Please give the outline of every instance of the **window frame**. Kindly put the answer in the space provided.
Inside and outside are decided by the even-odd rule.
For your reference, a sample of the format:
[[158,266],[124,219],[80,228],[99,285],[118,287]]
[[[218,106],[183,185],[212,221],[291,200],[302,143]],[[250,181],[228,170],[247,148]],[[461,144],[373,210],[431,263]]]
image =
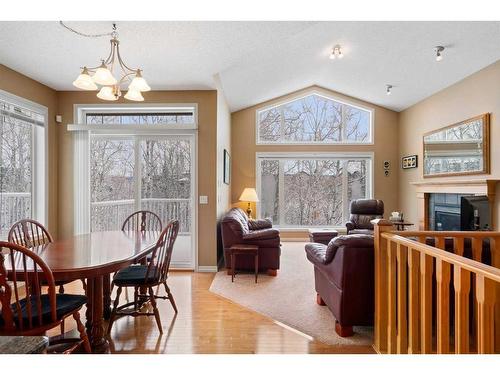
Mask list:
[[[89,164],[90,160],[90,142],[93,137],[111,138],[115,139],[121,137],[134,139],[135,143],[152,136],[157,137],[189,137],[192,141],[191,145],[193,154],[192,175],[192,214],[191,231],[193,236],[192,263],[188,264],[172,264],[170,268],[190,269],[199,270],[198,247],[199,242],[198,235],[198,204],[197,200],[198,194],[198,103],[192,103],[138,103],[128,103],[120,104],[74,104],[74,124],[67,124],[67,131],[74,132],[73,167],[74,165],[73,179],[75,188],[73,192],[74,212],[74,234],[90,233],[91,215],[90,172]],[[194,124],[157,124],[153,125],[135,124],[96,124],[90,125],[85,123],[86,114],[98,112],[105,114],[132,112],[136,113],[140,110],[147,114],[153,111],[166,110],[179,111],[180,107],[192,109]],[[136,187],[136,194],[134,201],[140,193],[140,188]],[[139,154],[134,155],[137,161]]]
[[40,104],[0,89],[0,101],[4,101],[24,108],[30,111],[35,112],[44,117],[43,126],[39,125],[33,125],[31,141],[31,150],[32,154],[31,159],[32,176],[31,187],[31,218],[38,221],[47,226],[48,226],[48,206],[47,202],[49,201],[48,174],[48,108]]
[[[74,104],[74,123],[67,126],[68,131],[90,130],[95,131],[107,131],[123,133],[126,132],[149,131],[155,132],[158,131],[173,131],[198,130],[198,103],[128,103],[126,104]],[[193,113],[193,122],[182,124],[156,124],[152,125],[142,124],[86,124],[86,114],[103,113],[101,114],[148,113],[152,112],[180,112]]]
[[[267,106],[255,109],[255,123],[256,145],[273,145],[277,146],[290,145],[359,145],[365,146],[374,145],[374,132],[375,112],[374,108],[349,101],[332,94],[327,94],[318,90],[310,90],[306,92],[275,103]],[[283,141],[281,140],[276,142],[264,141],[260,141],[259,118],[259,113],[299,100],[303,99],[311,95],[315,95],[341,104],[346,105],[366,111],[369,113],[368,141],[364,142],[356,141],[315,141]]]
[[[367,161],[367,169],[368,173],[367,182],[367,193],[366,198],[373,198],[374,194],[374,152],[309,152],[256,152],[256,190],[259,198],[261,195],[261,166],[260,161],[266,159],[270,160],[303,159],[310,159],[314,160],[321,159],[359,159]],[[287,231],[304,230],[310,228],[324,228],[325,225],[304,226],[290,225],[281,225],[281,223],[276,223],[275,226],[281,230]],[[256,205],[258,218],[263,219],[260,200]],[[328,226],[335,229],[341,229],[345,226]],[[347,201],[343,201],[344,207],[348,204]],[[280,219],[282,218],[281,209],[280,207]],[[347,195],[347,192],[343,193],[343,197]]]

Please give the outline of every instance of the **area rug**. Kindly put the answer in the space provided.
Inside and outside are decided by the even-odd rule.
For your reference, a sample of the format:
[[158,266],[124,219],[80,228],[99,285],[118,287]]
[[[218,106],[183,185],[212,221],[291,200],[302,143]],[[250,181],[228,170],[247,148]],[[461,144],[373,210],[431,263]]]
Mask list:
[[268,276],[260,273],[256,285],[253,274],[237,274],[233,284],[230,277],[224,270],[217,273],[210,287],[210,291],[245,307],[269,317],[318,340],[331,345],[371,345],[373,341],[373,327],[354,327],[355,334],[347,338],[343,338],[334,333],[335,319],[327,307],[316,305],[316,294],[314,284],[314,273],[312,264],[306,259],[303,242],[284,242],[282,247],[281,266],[277,277]]

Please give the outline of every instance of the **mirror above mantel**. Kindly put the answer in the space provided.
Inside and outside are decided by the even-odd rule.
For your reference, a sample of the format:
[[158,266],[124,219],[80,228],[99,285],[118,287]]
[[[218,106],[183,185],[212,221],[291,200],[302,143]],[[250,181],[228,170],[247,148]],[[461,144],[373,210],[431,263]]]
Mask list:
[[489,141],[489,115],[488,113],[424,134],[423,140],[423,154],[424,158],[423,177],[455,176],[477,174],[488,174],[490,157],[489,152],[490,148]]

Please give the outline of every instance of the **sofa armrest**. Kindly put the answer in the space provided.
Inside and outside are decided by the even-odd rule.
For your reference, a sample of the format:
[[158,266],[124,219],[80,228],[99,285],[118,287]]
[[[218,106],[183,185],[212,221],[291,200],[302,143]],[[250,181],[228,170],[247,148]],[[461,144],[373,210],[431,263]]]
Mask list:
[[272,228],[272,221],[268,218],[264,219],[256,219],[258,220],[250,219],[248,222],[249,228],[251,231]]
[[243,241],[250,240],[272,239],[279,237],[279,230],[271,228],[266,228],[268,229],[256,230],[252,231],[243,235]]
[[347,233],[352,230],[356,227],[354,222],[350,221],[347,221],[345,225],[347,229]]

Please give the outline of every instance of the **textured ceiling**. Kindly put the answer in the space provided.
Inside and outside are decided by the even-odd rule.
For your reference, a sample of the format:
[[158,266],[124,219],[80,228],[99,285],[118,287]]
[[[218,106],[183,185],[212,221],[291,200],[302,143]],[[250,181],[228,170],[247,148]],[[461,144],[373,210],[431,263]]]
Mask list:
[[[135,22],[117,22],[122,56],[128,65],[141,67],[151,87],[157,90],[192,89],[215,89],[214,76],[218,75],[230,108],[234,111],[315,84],[395,110],[402,110],[500,59],[500,22]],[[58,22],[0,22],[0,63],[58,90],[73,90],[71,83],[79,72],[79,67],[97,65],[100,58],[106,57],[109,49],[109,38],[84,38],[61,27]],[[111,22],[67,22],[69,26],[86,33],[100,33],[110,31]],[[328,60],[329,51],[334,44],[341,44],[345,57],[341,60]],[[439,63],[434,60],[434,45],[445,45],[444,59]],[[385,95],[385,84],[394,85],[392,96]]]

